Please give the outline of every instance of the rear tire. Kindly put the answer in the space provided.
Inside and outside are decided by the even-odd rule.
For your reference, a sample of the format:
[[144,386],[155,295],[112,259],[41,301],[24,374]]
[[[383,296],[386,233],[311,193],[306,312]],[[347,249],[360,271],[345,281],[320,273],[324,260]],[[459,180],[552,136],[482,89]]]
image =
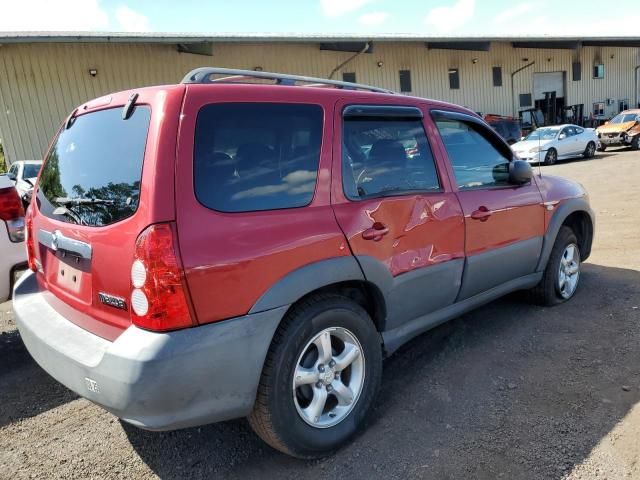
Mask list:
[[585,150],[583,154],[583,157],[587,159],[592,158],[594,157],[596,150],[596,144],[593,142],[589,142],[587,145]]
[[[249,417],[250,425],[265,442],[284,453],[300,458],[316,458],[328,455],[349,440],[363,423],[379,389],[382,371],[382,356],[381,339],[366,311],[357,303],[336,294],[317,294],[303,301],[291,310],[276,331],[265,362],[253,411]],[[354,357],[346,367],[347,358]]]
[[550,148],[547,153],[544,160],[544,165],[545,165],[549,166],[554,164],[557,160],[557,152],[554,148]]
[[580,271],[580,255],[577,238],[574,233],[569,227],[563,226],[559,231],[550,256],[544,271],[542,279],[538,285],[528,291],[529,298],[532,302],[540,305],[549,306],[560,304],[572,298],[575,294],[579,285]]

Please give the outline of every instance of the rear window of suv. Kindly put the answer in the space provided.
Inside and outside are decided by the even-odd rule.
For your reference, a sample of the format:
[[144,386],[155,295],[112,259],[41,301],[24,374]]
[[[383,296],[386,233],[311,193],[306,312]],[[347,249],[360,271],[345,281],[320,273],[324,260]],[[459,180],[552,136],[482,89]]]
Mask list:
[[122,108],[102,110],[76,117],[67,130],[63,127],[47,157],[39,181],[37,199],[39,209],[45,216],[69,223],[93,226],[105,226],[122,220],[134,214],[138,207],[143,160],[151,114],[150,107],[137,105],[128,120],[122,120]]
[[197,199],[206,207],[223,212],[240,212],[303,207],[311,202],[315,189],[322,135],[323,111],[319,105],[300,104],[250,103],[221,103],[204,106],[199,112],[196,125],[194,155],[194,186]]

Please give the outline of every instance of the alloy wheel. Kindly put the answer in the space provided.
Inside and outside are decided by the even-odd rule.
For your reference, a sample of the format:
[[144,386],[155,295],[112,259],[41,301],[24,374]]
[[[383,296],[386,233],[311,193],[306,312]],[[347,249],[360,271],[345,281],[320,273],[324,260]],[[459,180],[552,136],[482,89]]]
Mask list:
[[362,347],[356,337],[349,330],[339,327],[325,329],[318,333],[307,343],[297,361],[293,377],[293,397],[297,412],[306,423],[317,428],[326,428],[334,426],[344,420],[354,408],[363,389],[365,377],[365,360]]
[[580,257],[579,250],[576,244],[570,243],[572,244],[567,245],[561,257],[558,273],[558,290],[563,299],[568,299],[573,296],[577,287],[580,274]]

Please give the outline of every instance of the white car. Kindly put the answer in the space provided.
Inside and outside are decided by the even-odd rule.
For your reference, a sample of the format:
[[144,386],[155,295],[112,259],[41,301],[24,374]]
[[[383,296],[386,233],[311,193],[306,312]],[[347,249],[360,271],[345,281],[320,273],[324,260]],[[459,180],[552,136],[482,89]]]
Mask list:
[[520,141],[512,145],[512,149],[519,158],[531,163],[542,163],[546,165],[552,165],[558,160],[581,156],[585,158],[592,158],[596,153],[599,143],[595,129],[566,124],[566,125],[551,126],[538,128]]
[[40,160],[27,160],[23,161],[17,161],[11,164],[11,166],[7,174],[14,182],[20,198],[24,197],[24,194],[32,190],[43,162]]
[[0,175],[0,303],[5,301],[11,297],[11,288],[16,272],[26,268],[27,257],[25,243],[25,224],[23,204],[11,179],[6,175]]

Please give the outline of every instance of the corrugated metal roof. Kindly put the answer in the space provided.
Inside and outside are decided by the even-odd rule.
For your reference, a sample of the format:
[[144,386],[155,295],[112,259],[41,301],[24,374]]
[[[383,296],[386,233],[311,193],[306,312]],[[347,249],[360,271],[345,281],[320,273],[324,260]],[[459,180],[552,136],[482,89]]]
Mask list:
[[140,33],[115,32],[0,32],[0,43],[61,42],[100,43],[104,42],[119,43],[167,43],[226,42],[230,43],[239,42],[296,42],[305,43],[312,42],[383,41],[404,42],[454,42],[477,41],[511,42],[524,41],[546,42],[559,41],[640,41],[640,36],[600,36],[596,35],[580,36],[547,35],[473,36],[433,36],[418,34],[393,33],[385,34],[316,34],[294,33]]

